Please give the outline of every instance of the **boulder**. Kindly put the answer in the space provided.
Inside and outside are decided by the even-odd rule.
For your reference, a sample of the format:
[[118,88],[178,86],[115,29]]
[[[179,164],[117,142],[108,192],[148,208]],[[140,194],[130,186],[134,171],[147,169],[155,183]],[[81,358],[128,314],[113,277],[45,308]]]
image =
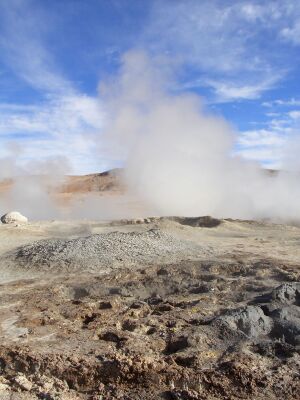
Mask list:
[[289,283],[285,283],[273,290],[272,295],[272,299],[278,302],[285,304],[293,304],[300,305],[300,282],[291,282]]
[[252,306],[247,306],[245,307],[228,311],[225,315],[221,316],[216,319],[216,322],[220,323],[228,327],[230,330],[243,332],[247,337],[251,338],[255,338],[264,335],[269,334],[272,328],[273,324],[272,319],[265,315],[263,311],[260,307]]
[[28,222],[28,219],[20,213],[16,211],[13,211],[6,214],[4,214],[1,218],[1,222],[5,224],[26,223]]
[[21,374],[20,374],[14,378],[15,383],[23,390],[26,391],[30,391],[33,385],[26,377],[25,375]]

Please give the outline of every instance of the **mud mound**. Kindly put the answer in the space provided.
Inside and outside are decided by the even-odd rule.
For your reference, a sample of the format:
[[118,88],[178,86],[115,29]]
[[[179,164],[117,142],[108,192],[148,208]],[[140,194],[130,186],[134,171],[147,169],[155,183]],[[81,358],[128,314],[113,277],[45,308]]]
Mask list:
[[73,272],[77,270],[84,270],[92,272],[97,272],[119,266],[129,266],[141,264],[151,264],[154,257],[156,262],[160,262],[171,263],[179,260],[185,258],[205,252],[204,248],[186,241],[183,241],[167,233],[155,229],[151,229],[143,233],[133,232],[126,233],[118,232],[114,232],[103,234],[98,234],[69,240],[61,239],[52,239],[39,241],[32,244],[20,247],[13,252],[7,255],[7,260],[12,261],[24,270],[41,271],[46,270],[50,271],[55,270],[59,272]]
[[219,219],[210,216],[192,217],[185,217],[172,216],[168,217],[151,217],[131,219],[125,219],[114,221],[110,225],[131,225],[142,224],[157,223],[167,221],[175,222],[181,224],[179,225],[184,225],[193,227],[212,228],[219,226],[223,221]]
[[222,222],[222,220],[208,216],[203,216],[199,217],[163,217],[162,220],[169,220],[174,221],[182,225],[188,225],[186,226],[196,227],[211,228],[219,226]]

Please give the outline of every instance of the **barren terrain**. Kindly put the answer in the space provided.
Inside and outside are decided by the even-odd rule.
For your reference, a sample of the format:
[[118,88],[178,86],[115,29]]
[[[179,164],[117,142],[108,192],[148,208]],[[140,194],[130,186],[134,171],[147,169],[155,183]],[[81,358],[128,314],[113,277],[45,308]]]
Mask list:
[[300,397],[299,371],[300,319],[299,311],[300,299],[299,267],[300,253],[300,228],[259,222],[199,218],[147,218],[138,220],[124,220],[109,222],[36,222],[18,226],[0,225],[1,292],[0,325],[0,399],[245,399],[295,399]]

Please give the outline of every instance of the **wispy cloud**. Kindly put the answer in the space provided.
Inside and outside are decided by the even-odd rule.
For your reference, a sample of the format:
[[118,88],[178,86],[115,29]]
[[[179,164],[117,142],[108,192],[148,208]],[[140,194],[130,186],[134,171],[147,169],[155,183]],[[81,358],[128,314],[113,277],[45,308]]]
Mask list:
[[246,99],[257,99],[266,91],[271,89],[285,77],[291,66],[286,60],[286,49],[282,49],[283,31],[293,29],[296,20],[300,21],[299,5],[297,0],[249,2],[250,1],[227,2],[218,0],[188,1],[155,1],[151,21],[147,27],[146,32],[147,45],[155,52],[164,52],[172,55],[172,60],[189,65],[196,76],[194,80],[190,81],[189,86],[194,83],[196,87],[210,83],[214,93],[227,100]]
[[293,110],[294,111],[291,111],[287,114],[294,120],[299,120],[300,118],[300,110]]
[[263,129],[256,130],[252,130],[243,132],[239,135],[237,146],[236,154],[246,159],[258,162],[264,166],[270,168],[280,168],[282,159],[282,152],[287,140],[286,133]]
[[[32,104],[12,103],[6,102],[0,103],[0,139],[4,143],[17,140],[23,149],[18,158],[20,163],[34,159],[40,159],[59,155],[68,158],[73,165],[75,171],[90,171],[90,168],[95,167],[90,156],[95,152],[94,136],[100,132],[103,120],[103,112],[99,100],[78,91],[74,84],[61,73],[46,43],[47,30],[45,16],[40,14],[36,3],[32,1],[12,0],[10,3],[0,3],[1,17],[1,37],[0,42],[1,58],[19,78],[42,95],[42,100]],[[8,152],[7,146],[1,146],[0,157],[5,157]]]
[[260,82],[251,84],[244,84],[241,82],[233,82],[221,80],[206,80],[206,84],[212,88],[214,92],[216,97],[216,101],[233,101],[243,99],[252,100],[260,98],[263,92],[272,88],[277,83],[278,79],[276,76],[270,78]]
[[[6,141],[14,141],[16,137],[22,145],[23,151],[19,161],[44,157],[47,155],[62,155],[68,158],[74,165],[75,170],[79,171],[85,158],[90,161],[91,154],[95,152],[95,135],[98,135],[103,123],[103,112],[98,99],[82,95],[70,96],[53,98],[37,106],[7,105],[0,107],[0,137]],[[6,150],[5,147],[0,153],[0,155],[5,156]],[[76,165],[80,160],[80,164]]]
[[57,67],[53,58],[50,53],[43,44],[46,35],[49,22],[45,21],[45,17],[39,13],[39,9],[36,3],[32,1],[14,0],[7,2],[1,2],[0,7],[0,20],[1,24],[0,35],[1,60],[20,78],[36,89],[45,90],[50,93],[73,92],[72,84],[62,74]]
[[[277,87],[299,62],[296,54],[294,64],[290,63],[289,51],[294,51],[299,43],[300,10],[298,0],[249,1],[195,0],[154,0],[147,10],[147,17],[136,32],[134,45],[157,57],[163,55],[177,72],[175,86],[187,90],[202,91],[209,96],[207,103],[217,102],[222,103],[260,99],[265,92]],[[96,96],[88,95],[71,79],[72,73],[57,56],[59,44],[53,45],[53,30],[58,26],[55,15],[41,2],[34,0],[12,0],[0,2],[0,69],[0,79],[4,79],[1,73],[7,69],[15,80],[16,87],[21,82],[38,96],[38,101],[3,98],[0,102],[0,142],[18,139],[24,149],[23,158],[44,157],[48,154],[65,154],[78,165],[77,170],[88,170],[87,166],[101,162],[101,156],[92,159],[91,155],[95,151],[92,138],[102,129],[104,115],[102,106]],[[268,111],[267,123],[257,130],[248,130],[239,137],[238,150],[241,155],[268,163],[280,159],[280,149],[286,138],[294,130],[300,107],[300,99],[291,97],[286,99],[276,99],[261,103]],[[90,36],[101,36],[96,26],[90,26]],[[121,40],[114,57],[118,57],[125,49]],[[128,6],[126,2],[118,2],[119,11]],[[112,50],[107,48],[96,49],[107,54]],[[6,149],[1,147],[0,155],[4,156]],[[281,111],[285,106],[289,112]],[[83,48],[81,56],[85,56]],[[112,27],[111,35],[115,34]],[[130,19],[131,15],[125,14]]]
[[259,130],[245,131],[240,134],[238,142],[240,146],[248,147],[267,146],[280,146],[284,143],[284,139],[283,135],[277,132],[262,129]]
[[292,110],[294,111],[279,112],[274,115],[271,113],[270,118],[265,122],[266,127],[253,130],[248,130],[240,133],[238,137],[236,153],[245,158],[259,162],[267,167],[278,168],[284,167],[282,163],[287,163],[288,156],[291,143],[295,143],[295,139],[298,135],[300,124],[300,110]]
[[287,107],[296,106],[300,106],[300,99],[292,98],[288,99],[278,99],[262,103],[262,106],[267,107],[276,107],[280,106]]

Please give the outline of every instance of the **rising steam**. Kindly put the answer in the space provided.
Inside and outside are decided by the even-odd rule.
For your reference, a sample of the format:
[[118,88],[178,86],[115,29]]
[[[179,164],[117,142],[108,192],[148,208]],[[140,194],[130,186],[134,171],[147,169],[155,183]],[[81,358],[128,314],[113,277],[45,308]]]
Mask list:
[[[158,214],[195,216],[208,214],[221,217],[248,218],[299,219],[300,211],[298,175],[295,171],[281,172],[275,175],[263,170],[260,165],[232,156],[236,135],[231,126],[223,119],[208,113],[197,95],[170,91],[171,80],[163,64],[151,62],[144,53],[132,52],[125,55],[119,76],[112,81],[100,87],[101,96],[105,100],[108,118],[106,128],[106,135],[118,156],[124,158],[126,165],[126,177],[130,190],[154,208]],[[286,159],[292,163],[293,157],[290,153]]]
[[18,210],[31,219],[47,219],[60,216],[61,212],[54,199],[50,193],[55,191],[56,188],[63,183],[65,176],[70,170],[70,166],[68,161],[65,157],[59,156],[41,160],[31,160],[21,166],[17,162],[22,150],[16,145],[10,144],[7,157],[0,159],[0,182],[5,183],[6,181],[10,189],[1,194],[0,203],[0,209],[2,213],[14,210]]
[[125,178],[130,192],[123,196],[106,198],[93,194],[80,199],[73,199],[68,204],[68,209],[59,207],[50,193],[56,185],[60,185],[69,169],[69,161],[60,157],[38,162],[29,162],[21,169],[16,162],[20,149],[12,147],[10,156],[0,159],[0,180],[14,176],[14,183],[9,192],[0,199],[0,209],[4,212],[16,209],[32,219],[69,218],[107,219],[153,215],[176,215],[189,216],[212,215],[218,217],[247,218],[270,218],[274,220],[299,221],[300,215],[299,163],[298,158],[299,140],[297,136],[289,143],[283,156],[285,165],[282,171],[274,174],[262,169],[259,164],[246,161],[234,155],[236,132],[225,120],[207,111],[200,97],[195,94],[173,90],[174,82],[171,64],[163,59],[151,61],[143,52],[130,52],[125,55],[118,75],[100,84],[100,99],[105,108],[106,123],[95,144],[101,142],[101,148],[110,149],[111,158],[125,162]]

